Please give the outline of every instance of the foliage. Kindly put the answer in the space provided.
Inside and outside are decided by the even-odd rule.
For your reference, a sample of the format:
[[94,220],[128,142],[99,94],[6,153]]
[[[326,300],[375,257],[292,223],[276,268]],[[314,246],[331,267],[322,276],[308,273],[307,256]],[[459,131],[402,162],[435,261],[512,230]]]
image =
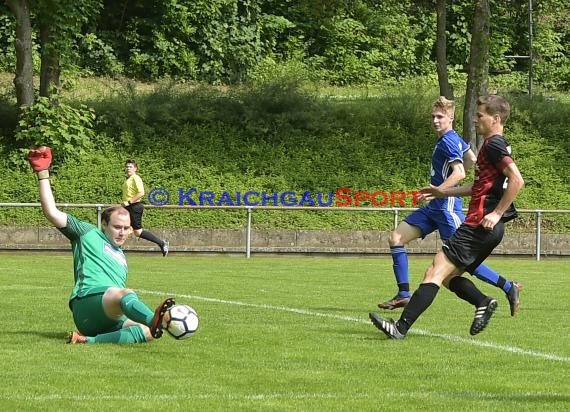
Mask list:
[[124,73],[124,64],[118,60],[114,53],[113,48],[102,40],[92,33],[88,33],[78,37],[78,54],[81,61],[81,65],[87,72],[87,74],[99,76],[106,75],[116,76]]
[[44,38],[41,47],[43,48],[42,55],[51,54],[59,56],[59,65],[65,69],[76,68],[78,58],[74,42],[76,34],[80,32],[82,27],[86,25],[99,14],[101,6],[101,0],[83,0],[70,2],[66,0],[41,0],[32,2],[30,7],[36,22],[36,30],[43,30],[49,33],[49,38]]
[[0,57],[0,72],[13,71],[16,66],[14,44],[16,34],[15,31],[15,22],[10,17],[7,6],[2,2],[0,5]]
[[106,44],[112,45],[129,75],[144,79],[156,79],[167,76],[175,78],[190,80],[198,78],[207,79],[213,82],[236,82],[242,80],[246,70],[254,65],[259,58],[260,52],[260,30],[256,22],[259,17],[257,1],[239,1],[213,0],[188,2],[175,0],[163,1],[148,0],[130,4],[112,3],[107,4],[105,9],[106,13],[100,21],[100,32],[98,36]]
[[[15,48],[16,34],[16,23],[10,11],[5,2],[0,2],[0,72],[8,72],[15,73],[16,67],[16,52]],[[37,42],[38,34],[36,30],[32,34],[32,51],[34,70],[39,72],[40,64],[40,47]]]
[[167,2],[160,5],[156,2],[152,2],[162,12],[157,15],[148,17],[141,13],[141,8],[137,8],[132,16],[128,16],[125,25],[126,31],[125,35],[129,42],[128,47],[129,63],[127,67],[130,74],[140,77],[154,79],[166,76],[194,79],[197,61],[195,54],[187,48],[187,43],[191,41],[196,33],[196,30],[189,21],[187,7],[175,2]]
[[[35,40],[41,27],[50,28],[51,38],[43,47],[60,55],[63,70],[77,73],[115,76],[122,74],[143,81],[171,78],[183,81],[204,81],[214,84],[242,84],[258,74],[264,62],[273,61],[278,64],[301,63],[309,69],[313,77],[333,85],[375,84],[434,73],[436,27],[433,1],[391,0],[310,0],[143,0],[135,2],[42,0],[31,3]],[[570,67],[566,50],[570,49],[570,3],[565,0],[533,0],[533,67],[536,83],[551,89],[569,89]],[[504,57],[529,55],[529,0],[491,0],[491,38],[489,62],[491,73],[529,72],[529,59]],[[451,77],[464,69],[468,62],[474,11],[472,0],[447,1],[447,58]],[[4,4],[0,5],[0,70],[13,70],[16,56],[11,49],[14,39],[14,24]],[[35,54],[39,47],[34,39]]]
[[33,105],[23,107],[16,132],[15,139],[22,148],[11,156],[12,162],[18,166],[26,166],[26,162],[24,156],[29,148],[45,145],[52,147],[54,154],[54,167],[66,161],[71,162],[77,160],[86,154],[88,150],[92,148],[94,135],[93,124],[95,117],[95,111],[83,105],[75,107],[44,97],[38,97]]
[[304,62],[297,60],[290,60],[283,62],[278,61],[271,57],[267,57],[259,62],[249,73],[248,79],[248,83],[254,85],[260,85],[277,82],[283,82],[284,84],[297,83],[301,84],[306,83],[314,83],[318,81],[318,76]]
[[570,49],[570,32],[567,31],[570,26],[570,2],[562,0],[552,0],[550,1],[538,1],[537,8],[538,14],[535,25],[536,37],[533,50],[534,50],[535,61],[534,70],[538,81],[551,89],[570,90],[570,58],[567,51]]
[[296,27],[295,23],[280,15],[260,13],[260,38],[261,46],[268,58],[274,59],[285,62],[300,58],[305,54],[303,36],[299,34],[293,34]]
[[[58,148],[57,170],[52,180],[58,199],[70,203],[116,203],[120,197],[120,187],[124,179],[123,163],[125,158],[136,158],[148,193],[154,187],[166,188],[172,195],[171,204],[178,204],[178,189],[215,192],[218,198],[227,191],[235,201],[237,192],[260,191],[327,193],[343,187],[366,191],[414,190],[426,184],[435,136],[429,123],[429,107],[437,92],[436,79],[397,83],[377,89],[324,89],[308,82],[304,76],[295,81],[294,72],[284,68],[284,75],[275,79],[261,78],[247,87],[220,88],[163,82],[150,88],[129,82],[115,83],[112,90],[104,90],[88,99],[66,102],[71,107],[89,106],[98,114],[93,127],[95,132],[85,156],[64,156]],[[565,209],[570,202],[569,134],[566,119],[570,117],[570,104],[537,95],[531,102],[525,95],[507,95],[514,107],[507,129],[507,135],[527,184],[516,203],[519,208],[540,209]],[[253,222],[257,228],[358,228],[388,230],[394,225],[389,214],[325,214],[259,213]],[[180,228],[242,227],[244,220],[236,214],[213,211],[186,213],[168,209],[150,209],[144,218],[149,227]],[[6,163],[1,167],[6,180],[0,191],[2,201],[34,202],[37,198],[31,173],[22,173]],[[567,232],[570,228],[567,219],[544,222],[547,230]],[[0,224],[17,219],[15,211],[8,217],[0,209]],[[87,140],[74,142],[74,154]],[[34,139],[44,136],[35,128]],[[14,150],[6,138],[6,151]],[[57,116],[50,114],[47,118],[59,121]],[[46,143],[40,139],[29,144]],[[528,230],[522,222],[519,230]],[[58,136],[60,148],[64,137]]]

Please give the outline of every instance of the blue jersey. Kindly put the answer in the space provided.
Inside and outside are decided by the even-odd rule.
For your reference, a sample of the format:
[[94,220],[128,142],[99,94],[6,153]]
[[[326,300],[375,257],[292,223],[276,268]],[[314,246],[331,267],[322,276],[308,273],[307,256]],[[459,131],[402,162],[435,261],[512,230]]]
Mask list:
[[[471,146],[462,139],[454,130],[450,130],[440,137],[436,144],[432,155],[431,174],[431,178],[430,183],[435,186],[441,185],[452,173],[451,163],[455,161],[459,161],[463,162],[463,155]],[[462,207],[462,202],[461,197],[450,197],[446,198],[438,198],[431,200],[426,207],[431,209],[453,211],[461,211]]]

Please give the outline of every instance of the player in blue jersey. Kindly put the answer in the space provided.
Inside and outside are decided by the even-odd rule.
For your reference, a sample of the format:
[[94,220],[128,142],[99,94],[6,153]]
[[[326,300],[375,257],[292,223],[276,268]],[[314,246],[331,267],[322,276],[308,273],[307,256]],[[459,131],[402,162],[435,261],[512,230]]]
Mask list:
[[[405,246],[412,240],[425,237],[437,229],[443,241],[448,240],[465,219],[462,210],[462,198],[453,196],[444,198],[436,198],[407,216],[390,235],[389,240],[390,249],[393,260],[393,268],[398,288],[398,292],[392,299],[378,304],[379,308],[392,310],[396,308],[405,307],[410,299],[408,264],[408,258]],[[453,122],[456,103],[441,96],[432,106],[432,122],[438,137],[432,156],[430,184],[443,190],[457,186],[465,176],[465,170],[469,169],[476,161],[476,157],[468,144],[453,130]],[[507,280],[484,264],[482,264],[469,273],[480,279],[503,290],[509,302],[511,317],[518,312],[519,304],[519,294],[522,287],[519,283]],[[419,199],[424,199],[420,194]]]
[[49,180],[49,168],[52,158],[51,149],[46,147],[30,150],[28,159],[33,169],[37,173],[41,205],[45,217],[70,240],[73,253],[74,277],[74,286],[69,300],[69,304],[77,330],[70,333],[68,343],[142,343],[161,337],[163,316],[174,303],[172,297],[162,301],[155,311],[142,302],[134,291],[126,287],[128,269],[125,256],[121,248],[131,231],[131,226],[129,212],[121,205],[108,208],[102,213],[102,230],[91,224],[80,220],[59,210],[56,205]]
[[469,332],[473,336],[484,330],[488,324],[498,305],[497,300],[484,294],[468,279],[461,275],[465,272],[472,273],[491,253],[504,237],[505,223],[518,216],[513,202],[524,185],[524,181],[511,155],[511,147],[503,135],[504,125],[510,114],[510,105],[505,99],[497,95],[481,96],[477,101],[477,111],[474,120],[477,131],[484,139],[477,160],[474,182],[463,186],[442,189],[434,185],[421,189],[428,199],[471,195],[466,219],[462,224],[445,243],[425,272],[422,282],[413,294],[398,320],[384,319],[374,312],[368,313],[373,325],[391,339],[404,339],[412,326],[434,301],[442,285],[475,307],[475,314]]

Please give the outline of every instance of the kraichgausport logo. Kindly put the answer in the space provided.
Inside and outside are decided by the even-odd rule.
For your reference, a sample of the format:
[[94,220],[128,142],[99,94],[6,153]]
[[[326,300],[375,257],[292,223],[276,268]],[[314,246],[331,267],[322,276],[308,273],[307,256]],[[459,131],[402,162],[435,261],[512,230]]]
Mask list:
[[147,197],[149,204],[156,206],[163,206],[171,204],[179,206],[281,206],[329,207],[334,206],[340,207],[359,206],[390,207],[416,207],[418,203],[418,196],[422,193],[418,191],[384,191],[378,190],[373,192],[360,190],[356,191],[349,188],[339,188],[334,191],[312,193],[308,191],[285,191],[281,192],[275,191],[271,192],[263,191],[241,191],[231,192],[225,191],[217,192],[204,190],[200,191],[196,188],[185,189],[181,188],[176,189],[177,199],[171,203],[172,196],[167,189],[158,187],[150,190]]

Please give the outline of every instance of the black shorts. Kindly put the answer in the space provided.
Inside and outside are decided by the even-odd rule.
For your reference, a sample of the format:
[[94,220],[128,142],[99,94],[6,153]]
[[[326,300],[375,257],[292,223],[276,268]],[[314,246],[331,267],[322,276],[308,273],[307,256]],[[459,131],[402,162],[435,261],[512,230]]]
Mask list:
[[129,211],[131,222],[131,227],[135,230],[142,229],[142,217],[144,210],[144,206],[141,202],[137,202],[125,207]]
[[451,262],[457,267],[468,272],[472,272],[477,267],[490,255],[493,250],[502,240],[504,233],[504,222],[499,221],[491,231],[485,229],[480,226],[474,227],[462,224],[452,236],[443,246],[442,250]]

